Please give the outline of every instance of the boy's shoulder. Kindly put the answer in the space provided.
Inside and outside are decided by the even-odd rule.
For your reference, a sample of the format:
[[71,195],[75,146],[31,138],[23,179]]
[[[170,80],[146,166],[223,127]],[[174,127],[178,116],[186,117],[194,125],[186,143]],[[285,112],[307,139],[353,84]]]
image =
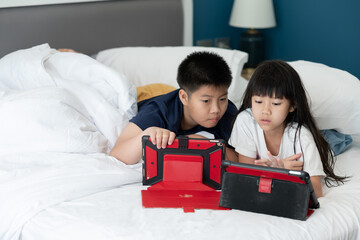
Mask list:
[[142,101],[138,102],[138,106],[139,112],[144,106],[151,105],[160,105],[169,106],[173,103],[177,103],[179,101],[178,94],[178,93],[180,89],[177,89],[168,93],[150,98]]
[[227,111],[232,115],[234,116],[236,115],[238,110],[234,103],[229,100],[228,103]]
[[177,127],[181,122],[182,111],[182,105],[180,100],[178,96],[179,89],[166,94],[158,96],[148,99],[142,101],[138,103],[138,113],[129,121],[135,124],[143,130],[149,127],[158,127],[165,128],[171,131],[176,131]]

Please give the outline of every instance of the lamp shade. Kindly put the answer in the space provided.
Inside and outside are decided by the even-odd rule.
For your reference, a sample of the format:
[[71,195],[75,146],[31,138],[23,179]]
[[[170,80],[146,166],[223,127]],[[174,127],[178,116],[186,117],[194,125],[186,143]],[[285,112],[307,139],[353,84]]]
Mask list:
[[268,28],[275,27],[276,23],[273,4],[273,0],[234,0],[234,2],[230,19],[230,25],[235,27],[248,28],[258,28],[256,29],[264,28]]

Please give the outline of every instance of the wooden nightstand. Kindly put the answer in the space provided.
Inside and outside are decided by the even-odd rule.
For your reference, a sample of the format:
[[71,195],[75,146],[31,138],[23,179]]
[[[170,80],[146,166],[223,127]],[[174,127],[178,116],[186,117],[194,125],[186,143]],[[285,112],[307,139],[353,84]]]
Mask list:
[[251,76],[255,70],[255,68],[243,68],[241,75],[243,77],[247,80],[249,80]]

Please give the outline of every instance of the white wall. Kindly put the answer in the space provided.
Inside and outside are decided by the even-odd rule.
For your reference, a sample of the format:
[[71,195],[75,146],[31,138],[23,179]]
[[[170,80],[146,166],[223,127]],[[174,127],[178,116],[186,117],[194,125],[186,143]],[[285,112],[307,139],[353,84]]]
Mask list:
[[182,0],[183,9],[184,19],[184,34],[183,45],[186,46],[192,46],[193,44],[193,0]]

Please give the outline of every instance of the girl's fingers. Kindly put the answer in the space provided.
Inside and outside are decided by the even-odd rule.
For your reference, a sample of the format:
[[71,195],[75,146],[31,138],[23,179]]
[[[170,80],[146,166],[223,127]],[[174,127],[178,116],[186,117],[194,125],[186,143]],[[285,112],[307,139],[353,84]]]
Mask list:
[[283,161],[282,163],[282,160],[279,159],[281,158],[276,158],[272,155],[270,151],[267,152],[267,153],[271,161],[271,165],[268,166],[282,168],[284,167]]
[[292,161],[292,166],[297,167],[302,167],[303,166],[303,162],[301,161],[294,161],[293,163]]
[[263,166],[267,167],[268,166],[264,163],[258,162],[255,161],[255,165]]
[[284,164],[282,160],[279,158],[276,159],[278,167],[280,168],[284,168]]
[[255,160],[255,164],[259,165],[268,166],[272,166],[272,161],[268,159],[262,159],[258,160]]
[[299,154],[296,154],[284,159],[284,160],[289,161],[293,161],[299,159],[302,155],[302,153],[297,153]]

